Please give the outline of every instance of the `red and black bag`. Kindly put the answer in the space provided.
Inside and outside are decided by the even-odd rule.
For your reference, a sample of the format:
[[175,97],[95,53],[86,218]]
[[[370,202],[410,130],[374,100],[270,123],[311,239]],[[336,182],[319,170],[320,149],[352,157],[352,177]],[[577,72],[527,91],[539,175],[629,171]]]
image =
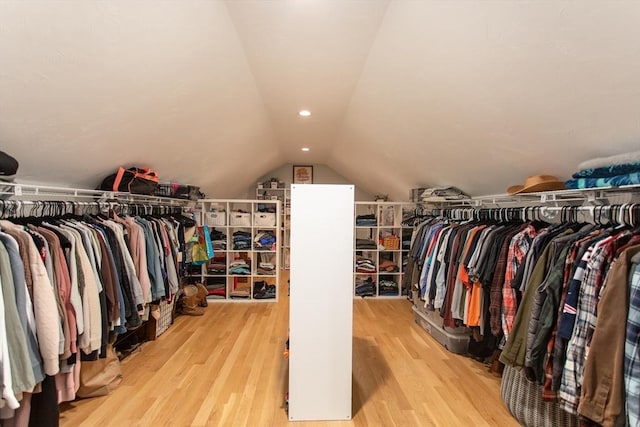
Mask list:
[[107,176],[102,182],[99,188],[101,190],[119,192],[128,192],[136,194],[153,195],[158,185],[158,174],[149,168],[139,168],[133,167],[126,169],[120,167],[117,173]]

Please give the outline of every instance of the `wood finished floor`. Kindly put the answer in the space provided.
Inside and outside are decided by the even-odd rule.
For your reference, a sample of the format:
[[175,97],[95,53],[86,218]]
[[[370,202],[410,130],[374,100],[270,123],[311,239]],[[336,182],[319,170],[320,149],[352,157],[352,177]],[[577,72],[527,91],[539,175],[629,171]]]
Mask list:
[[283,402],[287,379],[287,362],[282,356],[288,328],[288,298],[285,293],[278,303],[252,303],[210,304],[203,317],[180,316],[167,332],[153,342],[145,344],[122,362],[123,383],[108,396],[77,401],[65,405],[61,413],[61,426],[273,426],[297,425],[306,427],[337,426],[518,426],[499,399],[500,380],[489,374],[483,364],[449,352],[424,332],[413,320],[410,302],[403,300],[354,300],[353,420],[346,422],[288,422]]

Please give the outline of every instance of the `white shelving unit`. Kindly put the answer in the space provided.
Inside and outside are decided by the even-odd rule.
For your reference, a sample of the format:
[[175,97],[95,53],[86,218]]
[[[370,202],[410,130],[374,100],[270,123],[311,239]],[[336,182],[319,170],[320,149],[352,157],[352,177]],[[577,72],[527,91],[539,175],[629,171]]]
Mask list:
[[404,214],[415,210],[415,204],[392,202],[355,202],[354,283],[354,296],[359,297],[403,297],[401,288],[404,261],[408,255],[413,227],[402,225]]
[[[281,243],[280,247],[282,268],[289,269],[290,265],[290,232],[291,198],[291,193],[289,185],[281,182],[266,182],[258,185],[256,189],[256,199],[261,200],[277,200],[281,202]],[[264,185],[268,183],[269,185]]]
[[208,299],[213,301],[220,300],[277,301],[280,270],[280,238],[281,221],[280,202],[276,200],[226,200],[204,199],[198,201],[198,210],[200,214],[200,223],[209,227],[214,248],[214,258],[191,273],[192,276],[199,276],[209,291]]

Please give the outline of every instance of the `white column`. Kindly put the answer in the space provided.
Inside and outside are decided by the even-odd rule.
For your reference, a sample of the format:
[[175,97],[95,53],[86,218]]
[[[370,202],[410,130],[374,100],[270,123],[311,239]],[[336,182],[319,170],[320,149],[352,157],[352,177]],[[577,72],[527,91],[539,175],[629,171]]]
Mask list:
[[291,249],[290,338],[289,421],[316,420],[351,420],[352,398],[352,353],[354,213],[354,185],[292,185],[291,198]]

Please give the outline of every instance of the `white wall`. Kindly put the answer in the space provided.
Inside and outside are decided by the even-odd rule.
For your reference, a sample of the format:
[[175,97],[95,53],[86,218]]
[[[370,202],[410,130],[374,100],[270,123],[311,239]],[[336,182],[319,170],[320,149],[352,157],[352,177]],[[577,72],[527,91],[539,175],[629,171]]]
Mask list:
[[[245,198],[252,199],[256,196],[255,191],[257,183],[265,181],[271,178],[276,178],[283,182],[288,186],[292,183],[293,169],[293,164],[284,164],[278,168],[256,179],[253,185],[247,189],[246,194],[240,194],[237,198]],[[329,167],[322,164],[312,164],[313,168],[313,184],[355,184]],[[356,185],[355,194],[355,201],[369,201],[374,200],[374,195],[360,189]]]

